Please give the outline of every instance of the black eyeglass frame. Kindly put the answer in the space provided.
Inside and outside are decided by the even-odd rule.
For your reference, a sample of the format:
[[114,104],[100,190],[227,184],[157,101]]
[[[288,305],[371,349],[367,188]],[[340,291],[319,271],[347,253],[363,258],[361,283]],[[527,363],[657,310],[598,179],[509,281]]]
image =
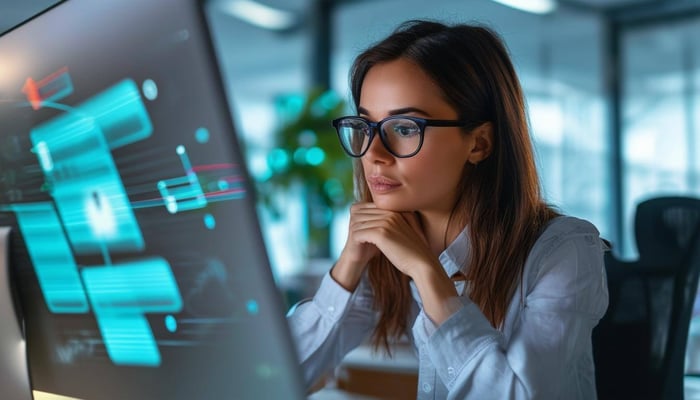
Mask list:
[[[384,146],[394,157],[401,158],[409,158],[417,154],[422,147],[425,133],[425,128],[429,126],[440,127],[467,127],[471,122],[464,120],[454,120],[428,119],[412,116],[394,115],[383,119],[377,122],[373,122],[363,117],[357,116],[344,116],[332,120],[332,124],[335,129],[342,148],[350,157],[359,158],[364,156],[378,132],[381,141]],[[382,128],[383,124],[390,120],[405,119],[410,120],[416,123],[420,130],[420,139],[416,150],[409,154],[405,155],[399,155],[394,152],[387,143],[386,134]],[[354,154],[349,151],[342,139],[339,127],[340,123],[345,120],[358,120],[367,124],[369,128],[369,139],[365,148],[360,154]]]

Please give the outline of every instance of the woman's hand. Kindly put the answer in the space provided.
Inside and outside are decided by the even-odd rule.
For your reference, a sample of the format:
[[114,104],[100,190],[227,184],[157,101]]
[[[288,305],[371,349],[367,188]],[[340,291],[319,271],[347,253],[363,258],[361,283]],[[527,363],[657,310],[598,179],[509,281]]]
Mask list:
[[382,252],[392,264],[403,273],[413,278],[419,268],[441,267],[438,260],[431,252],[427,241],[423,233],[417,216],[413,213],[408,212],[402,213],[380,209],[373,203],[357,203],[351,206],[349,228],[347,241],[332,275],[339,283],[348,289],[353,290],[368,262]]
[[354,290],[369,260],[381,252],[398,270],[412,278],[416,285],[422,300],[425,312],[435,323],[440,324],[454,312],[454,307],[450,305],[449,299],[458,296],[455,288],[436,257],[431,251],[416,214],[407,212],[401,213],[379,209],[374,203],[357,203],[351,207],[348,239],[338,262],[331,273],[338,282],[349,290]]
[[369,261],[381,252],[387,257],[392,264],[402,272],[410,276],[413,268],[422,263],[427,264],[431,258],[435,258],[430,252],[427,242],[422,232],[417,216],[412,213],[401,213],[379,209],[374,203],[356,203],[350,207],[350,218],[348,236],[345,246],[331,274],[337,282],[350,291],[354,290],[361,276]]
[[414,277],[415,269],[437,263],[437,259],[431,252],[416,214],[409,212],[402,213],[380,209],[373,203],[357,203],[352,206],[350,212],[351,214],[348,239],[345,250],[352,254],[356,254],[356,258],[365,264],[381,251],[395,267],[408,276]]

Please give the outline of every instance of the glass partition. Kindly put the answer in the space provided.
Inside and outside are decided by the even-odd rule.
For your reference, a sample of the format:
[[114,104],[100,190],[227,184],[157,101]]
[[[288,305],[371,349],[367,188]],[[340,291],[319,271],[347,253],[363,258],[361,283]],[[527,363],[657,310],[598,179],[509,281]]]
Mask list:
[[634,259],[638,254],[634,238],[633,221],[636,205],[647,198],[662,195],[700,195],[700,140],[700,48],[697,39],[700,28],[700,19],[658,24],[624,30],[621,38],[623,87],[622,100],[622,133],[623,185],[624,240],[621,256]]

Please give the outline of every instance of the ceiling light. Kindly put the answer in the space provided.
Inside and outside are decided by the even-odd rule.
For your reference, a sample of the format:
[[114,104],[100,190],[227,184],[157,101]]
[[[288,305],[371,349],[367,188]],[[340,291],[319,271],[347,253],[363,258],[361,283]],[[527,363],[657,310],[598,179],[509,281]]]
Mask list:
[[255,26],[276,31],[288,30],[298,25],[298,18],[296,14],[292,12],[278,9],[250,0],[231,0],[229,1],[220,1],[218,6],[225,12]]
[[494,1],[516,9],[532,13],[543,14],[549,13],[555,10],[557,6],[556,0],[492,0]]

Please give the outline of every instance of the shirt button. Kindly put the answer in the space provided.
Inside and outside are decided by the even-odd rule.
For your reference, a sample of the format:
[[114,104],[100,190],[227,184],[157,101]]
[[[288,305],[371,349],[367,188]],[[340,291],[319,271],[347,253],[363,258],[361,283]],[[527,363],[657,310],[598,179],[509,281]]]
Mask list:
[[333,306],[329,306],[328,308],[328,312],[332,314],[334,313],[335,309],[335,307]]
[[429,393],[432,389],[431,385],[428,383],[423,383],[422,388],[424,392]]
[[455,375],[455,372],[453,367],[448,367],[447,370],[448,375],[451,377]]

